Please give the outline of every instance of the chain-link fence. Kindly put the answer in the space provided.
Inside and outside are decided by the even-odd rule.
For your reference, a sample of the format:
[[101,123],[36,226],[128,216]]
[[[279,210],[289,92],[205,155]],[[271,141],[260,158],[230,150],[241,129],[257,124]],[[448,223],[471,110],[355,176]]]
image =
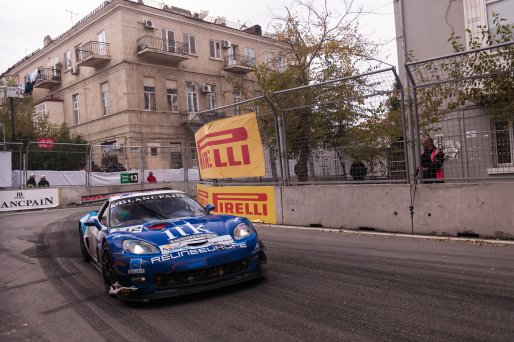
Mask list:
[[[407,63],[406,67],[411,81],[414,86],[414,97],[417,122],[416,131],[418,155],[422,155],[422,142],[428,137],[432,138],[435,146],[444,152],[445,158],[443,163],[444,179],[448,181],[471,180],[498,180],[514,178],[514,131],[513,127],[514,111],[514,43],[509,43],[428,60]],[[426,178],[433,178],[425,169],[423,173]]]
[[[198,158],[193,140],[190,147],[182,147],[180,143],[173,144],[157,143],[153,143],[145,147],[143,151],[144,169],[144,180],[148,183],[163,183],[172,182],[195,181],[199,181]],[[152,174],[153,178],[150,177],[150,171]]]
[[48,182],[50,186],[66,186],[87,185],[87,180],[86,173],[89,145],[81,144],[58,143],[44,142],[29,142],[25,151],[26,161],[26,166],[24,176],[24,184],[34,186],[33,182],[40,183],[44,178]]
[[[6,166],[10,164],[10,174],[11,180],[8,179],[9,175],[5,175],[5,187],[21,188],[23,183],[23,152],[22,154],[23,147],[23,143],[13,143],[8,142],[4,143],[0,143],[0,152],[2,155],[2,163],[6,163],[2,166]],[[6,171],[9,167],[5,167]],[[3,173],[4,168],[2,168]]]
[[288,161],[285,176],[290,183],[344,182],[368,181],[375,182],[407,182],[407,157],[404,140],[405,134],[403,108],[403,90],[394,69],[386,69],[318,84],[281,91],[274,93],[274,101],[281,106],[281,121],[284,133],[284,153]]

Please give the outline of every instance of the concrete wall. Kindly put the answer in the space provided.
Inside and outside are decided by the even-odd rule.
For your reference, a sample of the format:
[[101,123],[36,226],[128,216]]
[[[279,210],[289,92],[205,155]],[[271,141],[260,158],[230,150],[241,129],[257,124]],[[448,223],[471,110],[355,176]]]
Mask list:
[[[277,210],[277,223],[306,226],[319,225],[326,227],[355,229],[362,227],[391,232],[411,233],[410,202],[410,185],[391,185],[361,184],[359,185],[327,185],[283,187],[277,189],[276,207],[282,205],[281,211]],[[514,191],[514,183],[500,183],[466,184],[425,184],[417,186],[414,207],[413,233],[419,234],[456,235],[464,233],[478,234],[482,237],[503,237],[514,238],[514,203],[511,198]]]

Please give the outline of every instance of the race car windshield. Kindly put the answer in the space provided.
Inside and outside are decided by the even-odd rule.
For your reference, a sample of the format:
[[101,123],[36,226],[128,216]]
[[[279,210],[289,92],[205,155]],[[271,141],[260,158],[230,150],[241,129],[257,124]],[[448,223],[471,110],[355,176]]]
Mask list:
[[126,226],[142,224],[159,219],[166,219],[201,216],[206,215],[205,211],[197,202],[182,194],[167,194],[163,195],[157,195],[143,196],[119,200],[110,204],[110,226],[114,228]]

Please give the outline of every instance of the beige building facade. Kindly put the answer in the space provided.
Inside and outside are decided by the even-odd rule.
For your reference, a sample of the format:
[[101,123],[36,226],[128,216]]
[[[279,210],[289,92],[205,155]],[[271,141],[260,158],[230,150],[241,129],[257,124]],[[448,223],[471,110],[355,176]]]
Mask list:
[[[37,111],[47,113],[53,123],[66,123],[72,134],[79,134],[91,144],[113,144],[119,146],[150,146],[156,148],[188,148],[194,145],[193,131],[204,122],[194,113],[238,102],[244,98],[240,88],[251,89],[245,96],[252,97],[258,92],[253,71],[254,65],[280,59],[282,45],[274,40],[263,36],[259,26],[235,29],[222,17],[207,21],[204,15],[165,5],[159,8],[128,0],[111,0],[104,3],[56,39],[45,37],[45,46],[25,58],[3,73],[4,77],[13,78],[32,95]],[[162,158],[154,158],[149,168],[169,168],[171,165],[162,165]],[[235,115],[232,110],[219,115]]]

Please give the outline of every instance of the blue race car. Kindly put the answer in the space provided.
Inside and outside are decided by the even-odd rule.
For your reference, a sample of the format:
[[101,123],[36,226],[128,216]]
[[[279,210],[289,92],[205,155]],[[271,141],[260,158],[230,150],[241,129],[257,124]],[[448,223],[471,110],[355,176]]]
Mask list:
[[229,215],[213,215],[209,213],[216,208],[210,203],[204,209],[195,201],[180,191],[162,190],[111,196],[98,211],[92,211],[80,219],[79,228],[81,253],[85,261],[91,262],[101,271],[104,285],[108,293],[122,299],[144,301],[156,298],[168,297],[198,292],[238,283],[263,276],[261,266],[267,262],[263,244],[259,239],[257,233],[248,219]]

